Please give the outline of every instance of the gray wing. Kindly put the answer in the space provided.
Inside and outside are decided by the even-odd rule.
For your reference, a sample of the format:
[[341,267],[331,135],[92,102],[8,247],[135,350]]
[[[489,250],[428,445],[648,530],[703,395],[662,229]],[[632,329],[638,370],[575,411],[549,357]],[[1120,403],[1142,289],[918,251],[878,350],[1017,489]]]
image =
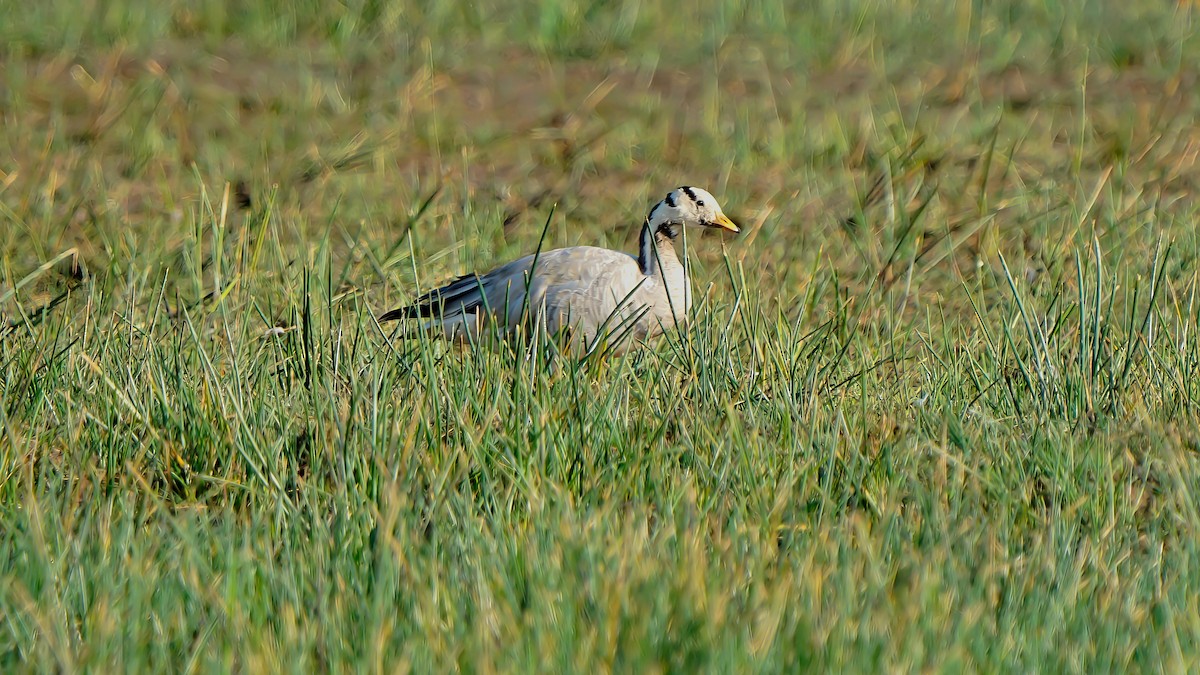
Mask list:
[[647,277],[641,273],[634,258],[628,254],[596,247],[580,246],[549,251],[521,258],[481,275],[467,275],[426,293],[409,306],[388,312],[380,320],[403,318],[433,318],[450,333],[460,324],[474,324],[477,317],[499,322],[507,331],[521,324],[523,312],[542,321],[547,331],[553,334],[565,329],[588,343],[601,333],[619,338],[631,334],[641,336],[651,331],[644,325],[650,288],[657,285],[657,279]]
[[547,330],[553,333],[569,327],[574,336],[588,342],[603,335],[618,337],[629,332],[645,313],[644,292],[656,281],[641,273],[634,258],[624,253],[593,247],[575,247],[562,250],[570,254],[552,257],[543,268],[536,271],[533,297],[539,301]]
[[532,264],[534,256],[530,255],[499,267],[482,275],[474,273],[461,276],[442,286],[430,290],[420,296],[410,305],[389,311],[380,317],[380,321],[408,318],[431,318],[448,320],[462,315],[485,310],[490,313],[501,311],[508,298],[520,300],[525,292],[525,273]]

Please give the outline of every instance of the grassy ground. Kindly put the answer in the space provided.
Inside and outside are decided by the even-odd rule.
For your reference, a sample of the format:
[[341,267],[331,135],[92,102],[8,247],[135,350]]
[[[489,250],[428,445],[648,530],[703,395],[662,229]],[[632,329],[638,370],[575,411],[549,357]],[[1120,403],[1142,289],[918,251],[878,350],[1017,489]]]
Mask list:
[[[1197,9],[1173,2],[715,2],[700,11],[654,0],[434,3],[9,1],[0,3],[0,669],[238,670],[719,671],[1194,671],[1200,667],[1200,313],[1197,303],[1200,49]],[[671,186],[706,186],[747,226],[739,239],[703,236],[688,241],[699,299],[691,330],[624,359],[552,366],[493,345],[473,354],[398,338],[371,318],[432,283],[533,250],[549,213],[548,245],[597,244],[632,250],[640,218]]]

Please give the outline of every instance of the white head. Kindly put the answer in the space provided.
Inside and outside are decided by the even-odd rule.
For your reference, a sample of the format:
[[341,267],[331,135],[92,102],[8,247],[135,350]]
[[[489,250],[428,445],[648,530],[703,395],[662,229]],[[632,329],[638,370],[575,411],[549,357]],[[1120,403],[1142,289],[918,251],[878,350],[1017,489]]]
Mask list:
[[724,229],[736,233],[740,229],[723,212],[715,197],[704,189],[687,186],[682,186],[672,191],[652,209],[647,217],[647,223],[653,232],[666,232],[671,238],[677,234],[679,225]]

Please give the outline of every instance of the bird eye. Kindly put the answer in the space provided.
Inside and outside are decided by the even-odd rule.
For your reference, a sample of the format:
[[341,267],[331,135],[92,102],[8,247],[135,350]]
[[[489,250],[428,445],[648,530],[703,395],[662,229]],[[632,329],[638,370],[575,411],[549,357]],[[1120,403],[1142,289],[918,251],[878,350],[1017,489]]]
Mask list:
[[697,206],[703,208],[705,205],[704,201],[702,200],[701,200],[697,202]]

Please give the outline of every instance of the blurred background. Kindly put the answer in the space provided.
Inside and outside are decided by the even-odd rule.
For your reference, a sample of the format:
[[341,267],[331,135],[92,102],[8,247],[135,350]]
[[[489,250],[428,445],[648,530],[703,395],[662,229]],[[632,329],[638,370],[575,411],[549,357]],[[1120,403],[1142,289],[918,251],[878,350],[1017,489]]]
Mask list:
[[[0,238],[6,260],[32,263],[45,253],[76,246],[89,266],[117,272],[140,253],[154,257],[178,248],[205,208],[232,224],[261,221],[268,208],[283,241],[308,242],[329,232],[337,254],[372,258],[341,281],[399,298],[414,282],[407,234],[427,283],[529,251],[552,204],[559,205],[550,243],[632,247],[641,216],[669,188],[686,183],[707,187],[748,227],[746,237],[728,243],[736,260],[753,259],[752,276],[769,279],[783,304],[794,300],[816,262],[830,263],[855,288],[912,268],[931,290],[994,266],[1003,250],[1024,275],[1057,269],[1067,246],[1098,239],[1103,250],[1122,256],[1132,236],[1137,251],[1187,213],[1196,181],[1197,44],[1193,7],[1173,2],[717,2],[698,5],[640,0],[620,2],[214,2],[4,2],[4,66],[0,79],[0,192],[9,224]],[[719,256],[718,245],[700,247],[701,261]]]

